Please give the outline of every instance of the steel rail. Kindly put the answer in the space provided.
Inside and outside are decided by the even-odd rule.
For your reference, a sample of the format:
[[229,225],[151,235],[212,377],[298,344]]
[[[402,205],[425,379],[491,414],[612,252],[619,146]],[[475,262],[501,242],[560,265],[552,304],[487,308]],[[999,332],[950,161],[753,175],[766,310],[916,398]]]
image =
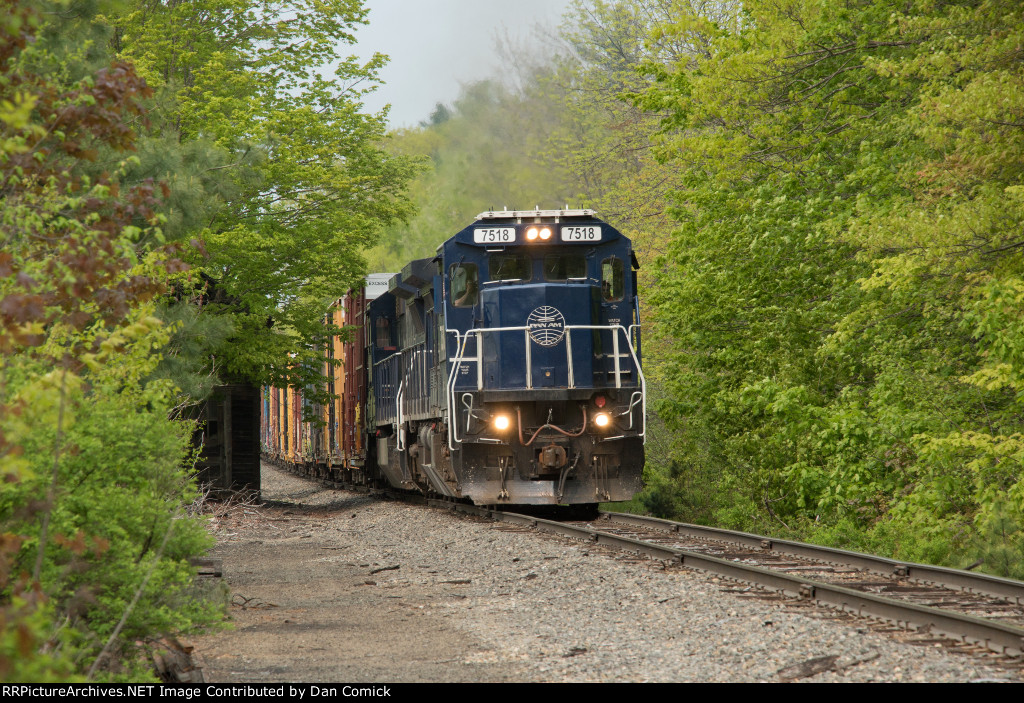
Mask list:
[[614,523],[638,526],[703,539],[718,541],[837,565],[850,566],[879,574],[903,577],[930,584],[1004,599],[1024,605],[1024,582],[1012,579],[937,566],[914,563],[829,547],[772,538],[754,534],[623,513],[612,513],[601,511],[600,518]]
[[[556,522],[535,517],[447,501],[427,500],[430,505],[529,527],[542,531],[585,540],[660,559],[676,561],[687,567],[717,574],[738,581],[774,590],[788,596],[811,600],[846,612],[887,621],[902,627],[915,629],[978,645],[998,653],[1013,656],[1024,656],[1024,629],[972,616],[890,599],[794,575],[679,549],[606,533],[590,528]],[[759,536],[741,533],[746,539]],[[678,524],[670,521],[660,521],[668,525]]]
[[[977,645],[997,653],[1017,657],[1024,656],[1024,628],[964,614],[892,599],[791,574],[592,529],[531,516],[446,500],[420,498],[428,505],[514,524],[681,564],[686,567],[716,574],[740,582],[775,591],[783,595],[813,601],[845,612],[889,622],[897,626]],[[717,535],[716,539],[761,549],[778,545],[786,549],[785,554],[805,556],[809,553],[825,553],[834,557],[854,556],[868,564],[878,563],[919,568],[924,573],[948,576],[955,574],[957,570],[902,562],[874,556],[782,540],[774,540],[756,535],[633,515],[602,513],[615,516],[609,521],[650,527],[658,525],[662,531],[682,534]],[[1020,584],[1012,580],[962,572],[963,577],[977,578],[988,583]],[[389,489],[363,489],[368,493],[395,494]],[[888,571],[899,576],[908,575],[900,571]],[[986,593],[983,589],[973,587],[973,592]],[[850,559],[840,563],[851,565]]]

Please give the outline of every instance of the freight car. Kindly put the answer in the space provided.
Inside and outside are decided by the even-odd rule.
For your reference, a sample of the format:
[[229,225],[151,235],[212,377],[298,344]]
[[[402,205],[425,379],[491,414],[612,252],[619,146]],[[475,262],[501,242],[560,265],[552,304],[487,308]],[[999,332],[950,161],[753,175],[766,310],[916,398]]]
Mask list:
[[483,504],[530,505],[586,504],[630,499],[641,487],[646,421],[646,391],[642,368],[635,257],[630,241],[591,210],[487,211],[440,246],[435,257],[411,261],[397,274],[371,274],[363,291],[351,292],[333,305],[327,321],[357,330],[350,342],[335,339],[324,352],[333,402],[322,408],[308,404],[299,389],[264,388],[262,438],[266,458],[297,467],[310,474],[343,482],[370,484],[385,481],[393,486]]

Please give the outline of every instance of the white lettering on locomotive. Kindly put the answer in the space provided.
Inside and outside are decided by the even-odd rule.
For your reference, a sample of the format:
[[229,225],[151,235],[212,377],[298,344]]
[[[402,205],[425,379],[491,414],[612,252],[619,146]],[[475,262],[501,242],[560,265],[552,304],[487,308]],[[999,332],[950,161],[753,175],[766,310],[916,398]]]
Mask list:
[[550,347],[560,343],[565,333],[565,319],[561,312],[552,306],[540,306],[530,313],[527,320],[531,339],[541,346]]

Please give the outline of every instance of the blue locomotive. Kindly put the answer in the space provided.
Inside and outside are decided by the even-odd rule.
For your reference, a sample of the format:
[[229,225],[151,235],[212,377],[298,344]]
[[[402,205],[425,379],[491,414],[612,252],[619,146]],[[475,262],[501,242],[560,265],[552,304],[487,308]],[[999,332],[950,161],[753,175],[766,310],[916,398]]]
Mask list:
[[546,210],[485,212],[438,248],[436,257],[412,261],[388,280],[388,291],[365,303],[367,391],[366,426],[369,435],[362,469],[378,469],[391,485],[487,504],[587,504],[628,499],[641,489],[646,415],[645,383],[642,371],[635,257],[630,240],[588,210]]
[[367,485],[385,480],[393,486],[485,504],[528,505],[591,504],[629,499],[641,488],[646,415],[645,384],[641,366],[635,257],[629,240],[589,210],[489,211],[440,246],[435,257],[411,261],[399,274],[371,274],[365,287],[334,302],[324,322],[357,330],[351,339],[334,338],[323,350],[331,403],[315,406],[312,394],[293,388],[264,388],[261,435],[265,460],[336,482]]

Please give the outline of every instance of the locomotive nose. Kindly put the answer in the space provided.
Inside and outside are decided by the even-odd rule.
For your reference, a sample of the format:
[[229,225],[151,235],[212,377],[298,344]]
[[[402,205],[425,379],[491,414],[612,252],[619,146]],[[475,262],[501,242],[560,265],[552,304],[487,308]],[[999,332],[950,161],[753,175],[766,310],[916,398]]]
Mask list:
[[587,284],[566,284],[555,286],[540,284],[526,284],[486,289],[482,297],[484,326],[501,331],[485,335],[483,344],[484,380],[486,388],[506,390],[541,388],[566,388],[592,379],[593,347],[592,336],[574,328],[593,324],[593,303],[597,289]]

